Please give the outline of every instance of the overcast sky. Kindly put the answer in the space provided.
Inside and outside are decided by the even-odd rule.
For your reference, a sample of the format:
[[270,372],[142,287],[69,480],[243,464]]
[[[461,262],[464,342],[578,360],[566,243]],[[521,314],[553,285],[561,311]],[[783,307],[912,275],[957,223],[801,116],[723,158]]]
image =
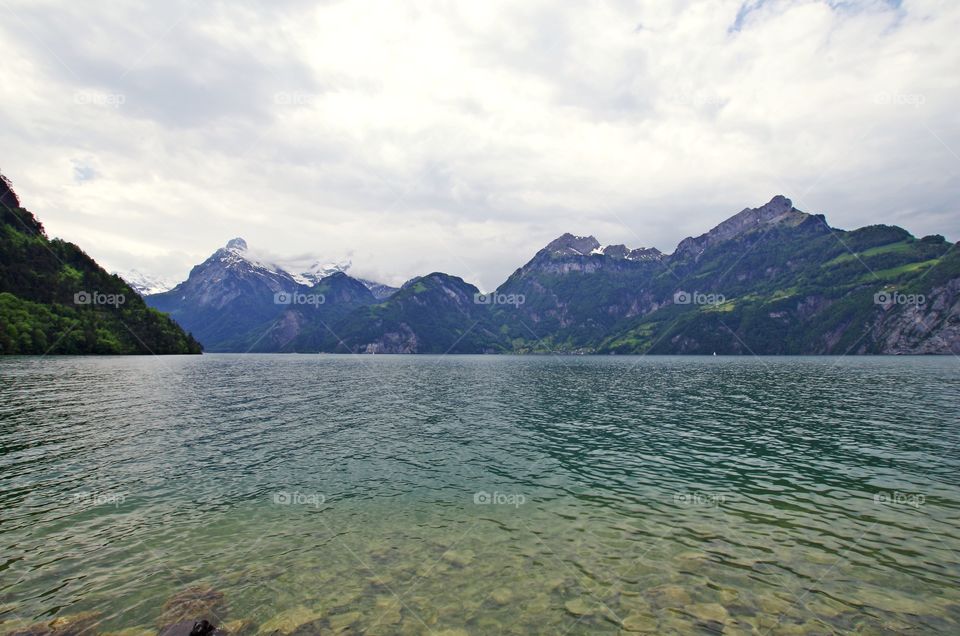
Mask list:
[[141,271],[177,279],[235,235],[279,259],[352,259],[352,273],[394,284],[431,271],[446,271],[490,290],[553,238],[567,231],[633,247],[655,246],[669,253],[684,236],[700,234],[742,208],[760,205],[779,192],[842,229],[877,223],[899,224],[919,236],[936,232],[960,240],[960,3],[955,0],[724,0],[620,2],[493,1],[431,2],[186,1],[93,3],[39,0],[0,0],[0,168],[51,234],[77,243],[108,269]]

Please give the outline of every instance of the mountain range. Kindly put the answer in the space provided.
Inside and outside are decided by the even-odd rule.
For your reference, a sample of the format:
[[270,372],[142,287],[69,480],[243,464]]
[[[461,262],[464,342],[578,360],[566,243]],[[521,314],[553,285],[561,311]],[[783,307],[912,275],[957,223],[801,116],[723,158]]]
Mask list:
[[939,234],[918,239],[900,227],[876,225],[848,231],[830,227],[823,215],[802,213],[785,196],[776,196],[761,207],[744,209],[700,236],[685,238],[670,255],[652,247],[602,246],[594,237],[564,234],[548,244],[490,294],[453,275],[437,272],[414,278],[398,289],[351,277],[342,267],[295,273],[252,256],[244,240],[235,238],[190,271],[188,278],[171,290],[144,296],[149,305],[172,316],[212,351],[249,352],[451,353],[796,354],[960,353],[960,253]]

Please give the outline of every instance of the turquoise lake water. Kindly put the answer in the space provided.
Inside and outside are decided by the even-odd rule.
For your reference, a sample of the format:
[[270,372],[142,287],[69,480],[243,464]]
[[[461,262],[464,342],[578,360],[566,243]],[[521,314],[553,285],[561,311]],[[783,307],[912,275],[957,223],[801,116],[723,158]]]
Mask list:
[[156,633],[166,599],[185,590],[212,589],[223,596],[215,617],[238,634],[614,634],[621,633],[828,634],[960,634],[960,361],[952,357],[790,358],[233,355],[193,357],[0,358],[0,634],[87,612],[97,612],[91,632]]

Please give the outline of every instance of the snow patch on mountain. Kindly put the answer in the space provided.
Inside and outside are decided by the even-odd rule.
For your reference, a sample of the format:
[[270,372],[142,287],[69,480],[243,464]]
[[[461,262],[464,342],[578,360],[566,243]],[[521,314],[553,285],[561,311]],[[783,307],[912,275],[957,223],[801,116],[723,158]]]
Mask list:
[[622,244],[618,244],[603,246],[592,236],[578,236],[566,233],[553,241],[542,250],[554,256],[603,256],[611,258],[635,261],[660,260],[663,255],[655,248],[642,248],[631,249]]
[[303,285],[312,286],[318,283],[324,278],[339,272],[346,273],[351,266],[351,261],[347,260],[336,262],[326,262],[317,260],[305,268],[287,266],[292,277],[299,283]]
[[[296,286],[313,287],[322,280],[337,273],[347,273],[352,264],[350,260],[344,259],[334,261],[318,259],[314,256],[308,255],[292,258],[282,258],[267,252],[250,248],[245,239],[237,237],[229,240],[224,247],[219,248],[205,261],[192,269],[189,280],[194,279],[195,275],[204,275],[209,282],[219,284],[231,272],[273,280],[272,285],[292,291]],[[127,275],[120,275],[141,295],[156,294],[168,291],[184,284],[148,276],[131,269]],[[385,298],[397,289],[374,281],[357,278],[378,298]]]
[[394,294],[399,288],[384,284],[361,278],[356,279],[365,286],[379,300],[383,300]]
[[113,272],[115,275],[119,276],[135,291],[142,296],[165,292],[176,286],[177,282],[172,280],[156,276],[147,275],[135,269],[132,269],[125,272]]

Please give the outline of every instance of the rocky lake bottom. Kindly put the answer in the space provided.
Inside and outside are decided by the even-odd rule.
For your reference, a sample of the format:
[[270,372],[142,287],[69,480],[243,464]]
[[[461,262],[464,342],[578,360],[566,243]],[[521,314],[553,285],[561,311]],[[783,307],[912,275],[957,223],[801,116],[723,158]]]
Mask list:
[[789,358],[206,355],[201,357],[7,358],[0,365],[0,634],[147,636],[204,616],[228,634],[718,634],[939,634],[960,632],[960,368],[956,358]]

